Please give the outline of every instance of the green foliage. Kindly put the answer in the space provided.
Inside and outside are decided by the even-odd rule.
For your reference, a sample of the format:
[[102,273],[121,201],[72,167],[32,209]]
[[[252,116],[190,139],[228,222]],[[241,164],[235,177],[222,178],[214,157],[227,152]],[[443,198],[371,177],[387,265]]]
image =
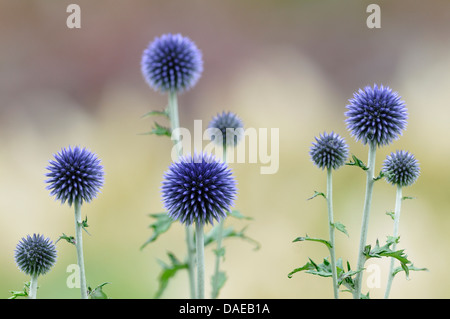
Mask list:
[[297,237],[297,238],[293,240],[293,242],[306,241],[312,241],[319,242],[323,244],[328,248],[332,248],[332,246],[330,242],[326,240],[317,238],[312,238],[307,235],[304,237]]
[[[428,269],[426,268],[417,268],[412,264],[407,266],[409,272],[410,271],[428,271]],[[403,267],[400,266],[395,269],[394,270],[392,275],[394,276],[399,273],[403,271],[405,271]],[[408,274],[406,278],[409,279],[409,278]]]
[[167,213],[159,213],[155,214],[149,214],[149,216],[157,220],[153,223],[148,226],[153,230],[151,237],[141,246],[141,250],[142,249],[147,245],[155,241],[161,234],[165,233],[169,229],[173,222],[173,221],[169,216]]
[[364,163],[363,161],[359,159],[354,155],[352,155],[353,162],[352,160],[344,165],[353,166],[359,167],[365,171],[369,169]]
[[19,291],[10,291],[11,295],[12,294],[8,299],[15,299],[19,297],[23,297],[27,298],[30,286],[30,282],[26,282],[24,285],[23,290]]
[[312,196],[306,200],[310,200],[318,196],[321,196],[326,199],[326,195],[322,192],[320,192],[314,191],[314,192],[313,196]]
[[[169,263],[158,260],[162,270],[159,276],[159,287],[154,297],[159,299],[167,287],[167,286],[171,278],[175,276],[177,272],[184,269],[188,269],[188,263],[180,261],[173,253],[168,252]],[[160,236],[168,231],[173,222],[167,213],[157,213],[148,215],[155,220],[149,227],[153,231],[150,237],[141,247],[142,249],[149,244],[157,240]],[[232,226],[224,227],[221,231],[222,240],[229,238],[238,238],[254,244],[254,250],[258,250],[260,248],[260,244],[255,240],[249,237],[245,233],[247,226],[238,231]],[[204,243],[205,247],[209,246],[216,242],[217,242],[220,231],[217,225],[204,235]],[[245,216],[235,209],[227,214],[230,216],[240,220],[250,220],[253,218]],[[219,290],[225,283],[227,277],[224,272],[219,272],[218,277],[219,275]],[[221,246],[221,249],[213,249],[214,254],[223,258],[225,255],[225,248]]]
[[103,286],[104,286],[107,284],[109,284],[109,282],[104,282],[93,289],[90,287],[88,287],[88,295],[89,299],[109,299],[107,295],[103,290]]
[[64,232],[55,242],[55,244],[60,240],[62,239],[67,241],[69,243],[73,245],[75,245],[75,237],[73,236],[67,236]]

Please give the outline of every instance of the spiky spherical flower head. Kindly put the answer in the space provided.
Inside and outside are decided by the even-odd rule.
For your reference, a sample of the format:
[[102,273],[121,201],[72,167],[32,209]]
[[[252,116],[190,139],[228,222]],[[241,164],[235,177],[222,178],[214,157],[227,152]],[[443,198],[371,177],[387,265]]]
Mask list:
[[89,202],[95,198],[103,185],[104,179],[104,174],[103,167],[100,163],[100,159],[93,153],[87,149],[78,147],[72,148],[69,145],[69,148],[64,148],[54,156],[54,160],[50,160],[49,163],[46,183],[48,183],[47,189],[51,191],[51,195],[54,196],[64,204],[67,201],[70,207],[76,200],[81,204],[84,202]]
[[44,236],[39,234],[33,234],[33,236],[27,235],[27,237],[22,239],[17,245],[15,251],[15,261],[20,270],[26,274],[32,276],[37,276],[42,275],[48,272],[56,262],[57,254],[56,248],[52,241],[48,238],[44,238]]
[[419,164],[415,156],[407,151],[397,151],[388,155],[383,164],[382,171],[387,181],[393,185],[404,186],[409,186],[413,184],[418,178],[420,173],[420,169]]
[[397,92],[393,92],[389,87],[375,85],[372,87],[367,86],[364,90],[360,89],[354,94],[354,98],[349,100],[350,104],[346,106],[348,110],[345,114],[347,117],[346,121],[348,129],[358,142],[359,139],[364,145],[368,143],[373,143],[377,146],[387,145],[398,138],[406,127],[407,121],[407,110],[404,103],[401,99]]
[[163,92],[170,91],[182,92],[190,89],[196,84],[200,77],[203,70],[203,63],[201,51],[197,47],[194,42],[180,34],[165,34],[160,37],[156,37],[154,41],[150,43],[143,53],[141,63],[141,70],[146,81],[154,90]]
[[222,112],[213,117],[208,126],[208,128],[212,129],[216,129],[220,130],[221,134],[215,134],[214,130],[211,131],[211,140],[215,142],[224,146],[236,146],[241,139],[243,135],[243,123],[241,119],[235,114],[231,112]]
[[237,191],[236,184],[231,171],[225,163],[216,159],[213,155],[203,154],[196,154],[192,157],[188,156],[181,157],[178,162],[172,163],[168,170],[165,174],[162,186],[162,196],[164,205],[172,219],[177,220],[184,224],[189,225],[195,223],[204,225],[209,223],[213,224],[213,220],[219,221],[226,217],[227,213],[234,202]]
[[324,135],[320,134],[319,137],[315,137],[316,142],[312,142],[312,146],[310,149],[310,155],[312,160],[314,164],[320,168],[325,169],[335,169],[335,170],[344,165],[346,160],[348,156],[348,147],[345,141],[341,136],[336,133],[332,132],[329,134],[324,131]]

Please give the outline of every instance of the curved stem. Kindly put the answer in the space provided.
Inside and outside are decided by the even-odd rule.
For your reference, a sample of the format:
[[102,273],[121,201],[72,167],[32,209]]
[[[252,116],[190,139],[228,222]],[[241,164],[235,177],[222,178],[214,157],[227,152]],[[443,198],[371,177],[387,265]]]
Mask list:
[[204,295],[205,281],[204,277],[205,272],[204,255],[204,244],[203,223],[196,223],[196,241],[197,263],[197,283],[198,285],[197,290],[198,296],[197,294],[197,299],[204,299]]
[[[179,126],[179,116],[177,99],[177,95],[176,91],[170,91],[168,98],[168,108],[172,134],[171,138],[174,142],[174,147],[176,148],[176,152],[177,158],[181,156],[183,151],[178,130]],[[195,265],[195,261],[194,257],[195,251],[195,243],[194,245],[192,226],[187,226],[186,229],[187,258],[189,279],[190,293],[191,298],[195,298],[196,294],[195,287],[195,273],[194,269]]]
[[327,172],[327,197],[326,195],[327,201],[328,210],[329,230],[329,234],[331,246],[330,251],[330,255],[332,271],[333,286],[334,298],[337,299],[339,298],[338,286],[337,277],[336,260],[335,253],[335,230],[333,214],[332,195],[332,169],[328,167]]
[[[395,211],[394,224],[394,228],[393,237],[398,237],[399,224],[401,207],[402,197],[402,188],[399,184],[397,187],[396,198]],[[391,289],[392,283],[394,276],[393,272],[395,259],[391,257],[390,265],[390,269],[388,275],[388,280],[386,289],[385,294],[385,299],[389,298],[389,294]],[[395,251],[396,249],[396,243],[394,242],[392,249]]]
[[361,290],[364,264],[366,260],[364,253],[364,249],[366,245],[367,234],[368,230],[370,211],[373,190],[376,152],[376,143],[369,143],[368,161],[367,168],[368,166],[367,172],[366,189],[362,220],[361,229],[358,258],[357,269],[358,273],[356,274],[355,283],[355,290],[353,296],[354,299],[360,299],[361,295]]
[[37,289],[38,275],[36,274],[32,275],[31,276],[30,284],[29,288],[29,292],[28,295],[29,299],[36,299],[37,293]]
[[75,231],[76,235],[75,239],[75,243],[77,254],[77,258],[80,274],[80,279],[81,299],[88,299],[85,273],[84,262],[83,250],[82,233],[82,227],[81,208],[81,204],[77,199],[74,203],[75,209]]

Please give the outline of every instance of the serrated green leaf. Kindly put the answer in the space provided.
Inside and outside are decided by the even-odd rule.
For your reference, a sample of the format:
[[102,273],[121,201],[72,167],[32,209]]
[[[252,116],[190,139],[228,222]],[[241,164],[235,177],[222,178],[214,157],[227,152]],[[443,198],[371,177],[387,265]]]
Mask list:
[[[407,265],[408,271],[409,274],[409,271],[430,271],[426,268],[418,268],[411,264],[412,265]],[[394,276],[399,273],[403,271],[405,271],[404,267],[400,266],[400,267],[395,268],[392,274]],[[407,274],[407,279],[409,279],[409,277]]]
[[67,236],[67,235],[63,233],[64,234],[60,236],[55,242],[55,244],[60,240],[62,239],[67,241],[69,243],[75,245],[75,237],[73,236]]
[[245,216],[238,211],[236,210],[232,210],[234,211],[230,211],[229,210],[228,215],[238,219],[253,220],[253,219],[254,218]]
[[153,134],[159,136],[166,136],[171,137],[171,132],[170,128],[162,126],[156,122],[154,122],[155,126],[151,131],[145,133],[141,133],[141,135],[151,135]]
[[390,216],[392,219],[393,220],[395,220],[395,212],[391,211],[388,211],[387,213],[386,211],[386,215]]
[[297,237],[297,238],[293,240],[293,242],[306,241],[313,241],[322,243],[328,247],[328,248],[332,248],[332,246],[330,242],[326,240],[318,238],[312,238],[307,235],[304,237]]
[[155,241],[161,234],[165,233],[169,229],[173,222],[173,221],[167,213],[159,213],[155,214],[149,214],[149,216],[155,219],[157,221],[150,225],[149,226],[153,231],[153,232],[150,238],[142,245],[140,249],[142,249],[147,245]]
[[90,226],[88,225],[87,220],[87,215],[84,220],[81,222],[81,226],[84,231],[89,235],[90,235],[90,234],[87,230],[86,228]]
[[25,284],[24,282],[24,287],[22,291],[10,291],[11,295],[12,294],[8,299],[15,299],[19,297],[28,297],[29,288],[30,286],[30,282],[26,282]]
[[394,243],[398,242],[398,237],[388,236],[387,243],[381,247],[378,242],[380,241],[376,240],[376,244],[374,248],[371,248],[371,245],[367,245],[364,250],[364,255],[366,256],[366,260],[372,258],[391,257],[396,259],[399,261],[407,276],[409,275],[409,270],[407,265],[411,263],[408,259],[406,254],[404,253],[404,249],[394,251],[389,247]]
[[359,159],[354,155],[352,155],[353,162],[351,161],[345,164],[345,165],[352,166],[360,167],[362,169],[366,171],[368,169],[367,165],[366,167],[363,161]]
[[306,200],[310,200],[318,196],[321,196],[326,199],[326,195],[322,192],[320,192],[314,191],[314,192],[313,196],[312,196]]
[[151,111],[141,116],[141,118],[146,118],[152,116],[164,116],[168,118],[169,118],[169,113],[168,115],[167,107],[165,110],[161,111]]
[[[254,250],[258,250],[260,248],[260,244],[255,240],[245,235],[245,231],[247,227],[245,227],[240,231],[236,231],[231,225],[230,227],[224,228],[222,230],[222,239],[229,238],[240,238],[244,240],[248,241],[254,244],[255,246]],[[209,233],[205,234],[204,239],[205,247],[213,242],[217,241],[218,235],[218,229],[217,227],[213,227]]]
[[[219,272],[213,275],[211,279],[211,282],[213,286],[213,292],[214,290],[214,284],[216,280],[217,280],[217,290],[213,293],[212,298],[214,299],[218,297],[220,290],[224,285],[227,279],[225,272],[221,271],[219,271]],[[216,278],[217,275],[217,279]]]
[[105,284],[110,284],[109,282],[105,282],[92,289],[90,288],[92,287],[88,287],[88,293],[89,299],[108,299],[108,298],[107,294],[103,291],[103,286],[107,285]]
[[379,175],[376,177],[372,179],[375,181],[382,179],[385,175],[383,172],[384,171],[380,171]]
[[160,273],[159,280],[159,288],[155,294],[155,298],[160,298],[165,289],[166,289],[170,279],[175,276],[176,273],[180,270],[188,268],[188,264],[180,262],[172,252],[167,252],[171,264],[167,264],[160,260],[157,260],[162,268],[162,272]]
[[345,225],[339,222],[335,222],[332,224],[334,228],[348,236],[349,236],[349,235],[346,229]]

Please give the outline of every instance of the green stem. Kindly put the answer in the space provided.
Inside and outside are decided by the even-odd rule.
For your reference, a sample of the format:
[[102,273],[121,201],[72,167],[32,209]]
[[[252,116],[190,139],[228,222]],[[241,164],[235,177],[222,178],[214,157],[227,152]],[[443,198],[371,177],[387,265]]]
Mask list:
[[[215,269],[213,277],[212,290],[212,297],[213,299],[218,297],[219,291],[219,283],[220,275],[219,277],[220,265],[220,261],[222,257],[221,253],[220,252],[222,248],[222,240],[224,219],[222,219],[217,226],[218,227],[217,232],[217,243],[216,258]],[[224,143],[223,150],[223,161],[226,162],[226,146]]]
[[37,293],[37,289],[38,275],[36,274],[32,274],[34,275],[31,275],[30,285],[29,287],[29,291],[28,295],[29,299],[36,299]]
[[331,244],[330,253],[332,272],[333,286],[334,298],[337,299],[339,298],[338,286],[337,277],[336,260],[335,253],[335,230],[333,214],[332,195],[332,169],[328,167],[327,172],[327,203],[328,209],[329,231],[330,242]]
[[205,293],[204,295],[205,285],[205,275],[204,252],[204,243],[203,224],[198,222],[196,224],[196,241],[197,263],[197,283],[198,285],[197,290],[198,296],[197,294],[197,299],[204,299]]
[[356,274],[355,283],[355,290],[353,296],[354,299],[360,299],[361,295],[361,290],[364,264],[366,260],[364,253],[364,249],[366,245],[367,234],[368,230],[370,211],[373,190],[374,180],[375,165],[376,151],[376,143],[369,143],[368,161],[367,168],[368,166],[367,172],[366,189],[362,221],[358,257],[357,270],[361,270]]
[[[179,134],[175,129],[179,128],[179,115],[178,108],[177,95],[176,91],[170,91],[168,98],[168,108],[171,127],[172,133],[172,137],[171,137],[174,142],[176,149],[177,157],[181,156],[183,152]],[[188,271],[189,279],[190,293],[191,299],[195,298],[196,294],[195,287],[195,269],[194,271],[195,263],[194,255],[195,253],[195,243],[194,245],[192,226],[186,226],[186,233],[187,255]]]
[[[401,185],[397,185],[396,200],[395,208],[394,227],[393,237],[398,237],[399,229],[399,224],[401,207],[402,197],[402,189]],[[389,298],[389,294],[391,289],[392,283],[394,276],[393,272],[395,259],[391,257],[390,265],[390,269],[388,275],[388,280],[386,289],[385,294],[385,299]],[[396,248],[396,244],[394,241],[393,248],[392,248],[395,252]]]
[[76,235],[75,239],[75,243],[77,254],[77,258],[80,274],[80,279],[81,299],[88,299],[85,273],[84,262],[83,252],[82,231],[81,205],[80,201],[76,200],[74,203],[75,209],[75,231]]

